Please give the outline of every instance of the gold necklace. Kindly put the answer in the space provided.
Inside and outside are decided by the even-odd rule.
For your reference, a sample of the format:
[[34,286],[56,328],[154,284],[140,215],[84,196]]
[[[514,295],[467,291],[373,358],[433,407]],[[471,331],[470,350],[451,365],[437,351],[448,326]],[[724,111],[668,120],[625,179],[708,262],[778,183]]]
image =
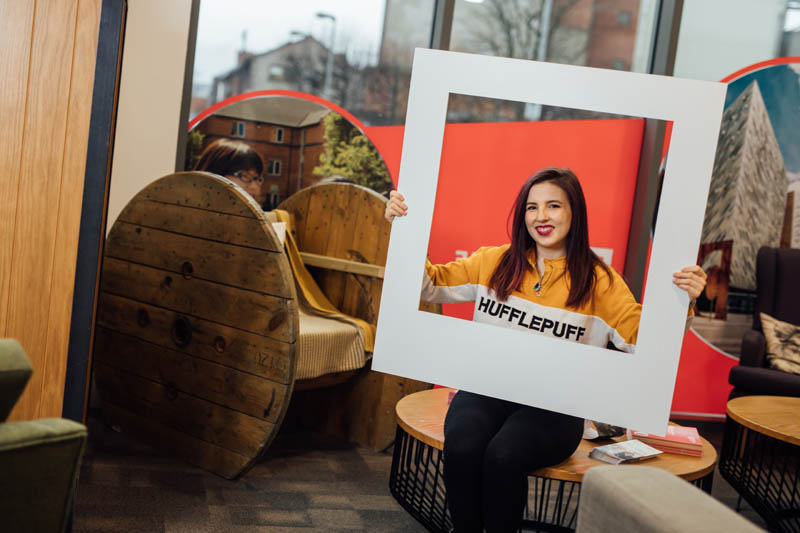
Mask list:
[[[543,275],[539,274],[538,267],[536,270],[539,275],[539,282],[538,280],[532,289],[536,292],[537,296],[541,296],[541,289],[542,289],[545,278]],[[545,274],[547,273],[545,268]]]

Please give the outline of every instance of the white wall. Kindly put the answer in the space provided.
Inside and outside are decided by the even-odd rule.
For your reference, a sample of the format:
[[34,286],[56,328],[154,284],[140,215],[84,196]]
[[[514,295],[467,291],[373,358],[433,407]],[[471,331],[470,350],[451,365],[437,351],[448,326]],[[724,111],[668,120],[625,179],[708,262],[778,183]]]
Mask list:
[[748,65],[776,57],[779,49],[787,0],[685,0],[684,4],[674,71],[675,77],[716,81]]
[[116,132],[109,196],[107,231],[109,231],[120,212],[131,198],[147,184],[164,175],[174,172],[177,145],[191,9],[191,0],[129,0],[125,33]]

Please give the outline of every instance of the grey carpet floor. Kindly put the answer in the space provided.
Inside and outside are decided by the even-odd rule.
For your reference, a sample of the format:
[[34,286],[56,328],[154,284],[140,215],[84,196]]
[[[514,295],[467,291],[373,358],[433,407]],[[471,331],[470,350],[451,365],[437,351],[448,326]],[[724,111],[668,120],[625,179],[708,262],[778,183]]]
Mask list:
[[[208,532],[333,531],[344,530],[417,532],[425,530],[395,502],[387,489],[391,460],[391,453],[376,453],[333,438],[294,428],[282,429],[265,458],[239,481],[229,481],[165,455],[108,428],[94,418],[89,418],[90,438],[80,473],[73,526],[75,532],[115,531],[122,532]],[[712,495],[733,509],[737,503],[737,493],[715,472]],[[722,424],[701,425],[701,433],[718,447],[721,440]],[[743,502],[741,515],[764,528],[764,521]]]
[[264,459],[238,481],[230,481],[172,458],[111,430],[96,420],[89,419],[90,440],[80,473],[73,526],[75,532],[106,531],[135,532],[206,532],[317,531],[353,530],[372,531],[425,531],[394,500],[388,490],[388,476],[392,455],[373,452],[335,439],[306,431],[281,432]]

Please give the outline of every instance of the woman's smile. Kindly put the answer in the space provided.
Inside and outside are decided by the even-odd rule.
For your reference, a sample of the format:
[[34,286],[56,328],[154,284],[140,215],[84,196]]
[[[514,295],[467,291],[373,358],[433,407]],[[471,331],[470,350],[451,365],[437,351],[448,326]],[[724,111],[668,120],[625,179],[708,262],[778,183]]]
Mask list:
[[548,235],[553,231],[554,227],[551,225],[541,225],[535,227],[536,231],[541,235],[544,236]]

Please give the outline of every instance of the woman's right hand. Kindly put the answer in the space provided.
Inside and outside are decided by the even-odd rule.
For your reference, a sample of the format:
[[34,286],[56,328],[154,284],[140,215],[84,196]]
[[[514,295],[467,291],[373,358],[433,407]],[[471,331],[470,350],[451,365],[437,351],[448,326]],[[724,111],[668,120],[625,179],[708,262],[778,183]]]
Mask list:
[[404,216],[407,214],[408,208],[404,201],[405,200],[404,196],[397,191],[391,191],[386,207],[385,214],[386,219],[391,223],[396,216]]

